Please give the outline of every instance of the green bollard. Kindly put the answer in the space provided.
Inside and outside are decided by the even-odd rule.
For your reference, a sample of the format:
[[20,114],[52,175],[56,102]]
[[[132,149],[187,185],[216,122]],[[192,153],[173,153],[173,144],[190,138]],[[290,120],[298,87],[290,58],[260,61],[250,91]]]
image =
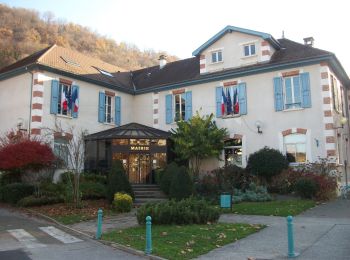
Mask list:
[[103,213],[102,209],[99,209],[98,212],[97,220],[97,224],[96,239],[100,239],[102,234],[102,221]]
[[288,241],[288,258],[294,258],[298,256],[298,255],[294,250],[294,244],[293,227],[293,218],[292,216],[288,216],[287,219],[287,223]]
[[151,227],[152,225],[151,220],[152,220],[151,216],[147,216],[146,219],[146,246],[145,253],[148,255],[152,253],[152,236]]

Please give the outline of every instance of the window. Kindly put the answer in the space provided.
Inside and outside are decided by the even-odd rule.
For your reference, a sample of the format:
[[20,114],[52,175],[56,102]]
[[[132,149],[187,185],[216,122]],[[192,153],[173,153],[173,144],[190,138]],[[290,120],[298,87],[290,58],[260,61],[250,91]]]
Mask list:
[[68,163],[68,139],[66,138],[61,137],[59,138],[55,138],[54,141],[54,153],[57,157],[61,159],[65,166],[66,165],[67,167]]
[[72,89],[70,85],[62,83],[59,84],[58,100],[58,104],[57,114],[68,116],[71,116],[72,112],[71,108],[72,106]]
[[112,107],[113,97],[108,95],[105,95],[105,122],[107,123],[111,123],[113,122],[112,111]]
[[287,156],[287,160],[291,163],[301,163],[306,162],[306,135],[304,134],[300,134],[296,133],[294,134],[290,134],[286,136],[284,136],[284,146],[285,152]]
[[99,72],[104,75],[110,77],[114,77],[111,73],[101,69],[98,69]]
[[297,76],[289,77],[285,77],[284,80],[284,87],[285,99],[284,101],[285,105],[285,109],[300,108],[301,106],[301,88],[300,79],[299,75]]
[[223,58],[222,60],[222,52],[221,50],[219,51],[212,52],[212,63],[215,63],[222,62]]
[[227,140],[224,143],[224,149],[225,161],[225,165],[233,165],[242,166],[242,139],[240,138],[235,138]]
[[333,103],[333,107],[336,112],[340,113],[342,112],[342,108],[340,90],[339,90],[336,78],[332,75],[331,76],[331,85],[332,91]]
[[222,116],[238,115],[240,114],[239,95],[239,89],[237,85],[233,85],[235,86],[225,87],[223,88],[222,99],[223,99],[222,110]]
[[61,56],[61,57],[67,64],[75,66],[80,67],[80,64],[73,60],[66,57]]
[[245,57],[250,56],[252,56],[256,54],[255,45],[256,44],[250,44],[248,45],[244,45],[244,55]]
[[174,94],[174,99],[175,107],[174,112],[175,110],[175,121],[178,121],[185,120],[186,103],[184,95],[180,94],[176,94],[175,96]]

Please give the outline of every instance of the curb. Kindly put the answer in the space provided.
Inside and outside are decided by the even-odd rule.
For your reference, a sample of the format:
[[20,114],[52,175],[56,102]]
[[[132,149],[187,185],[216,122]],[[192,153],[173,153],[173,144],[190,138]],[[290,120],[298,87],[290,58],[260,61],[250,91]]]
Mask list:
[[158,256],[152,255],[147,255],[142,251],[113,242],[101,239],[99,240],[95,239],[95,237],[91,235],[87,234],[83,232],[67,226],[50,217],[38,212],[28,209],[23,209],[26,211],[30,213],[46,220],[54,223],[64,229],[69,230],[76,233],[100,243],[106,245],[123,251],[137,256],[141,256],[147,258],[145,259],[160,260],[165,260],[167,259]]

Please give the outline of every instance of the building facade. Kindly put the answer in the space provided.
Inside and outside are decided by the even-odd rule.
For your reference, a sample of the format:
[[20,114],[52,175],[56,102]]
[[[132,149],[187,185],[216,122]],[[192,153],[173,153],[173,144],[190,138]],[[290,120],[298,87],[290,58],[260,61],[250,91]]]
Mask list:
[[[166,64],[164,57],[160,57],[160,65],[131,72],[127,72],[117,67],[63,48],[55,45],[32,55],[0,71],[0,132],[3,133],[19,126],[34,135],[43,135],[45,129],[66,128],[87,129],[91,134],[134,122],[165,131],[175,128],[177,120],[188,120],[197,112],[202,115],[215,114],[217,126],[227,128],[229,133],[222,156],[223,160],[209,159],[204,162],[202,171],[206,172],[225,164],[232,163],[245,167],[250,154],[265,146],[275,148],[286,154],[292,164],[316,161],[320,158],[327,158],[337,163],[344,173],[348,159],[349,137],[349,119],[350,82],[349,77],[334,54],[313,47],[313,38],[306,38],[304,45],[284,38],[276,40],[269,34],[231,26],[227,26],[192,53],[194,57]],[[58,148],[64,144],[61,137],[52,137],[52,144]]]

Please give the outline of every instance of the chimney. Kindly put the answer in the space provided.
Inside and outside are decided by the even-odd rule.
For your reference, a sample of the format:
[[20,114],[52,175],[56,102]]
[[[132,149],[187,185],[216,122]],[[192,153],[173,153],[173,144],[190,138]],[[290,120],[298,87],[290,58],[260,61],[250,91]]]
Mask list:
[[162,55],[159,56],[159,65],[160,69],[164,68],[167,62],[166,57],[166,56],[162,54]]
[[314,38],[312,37],[307,37],[303,39],[304,41],[304,45],[307,45],[313,47],[314,45]]

